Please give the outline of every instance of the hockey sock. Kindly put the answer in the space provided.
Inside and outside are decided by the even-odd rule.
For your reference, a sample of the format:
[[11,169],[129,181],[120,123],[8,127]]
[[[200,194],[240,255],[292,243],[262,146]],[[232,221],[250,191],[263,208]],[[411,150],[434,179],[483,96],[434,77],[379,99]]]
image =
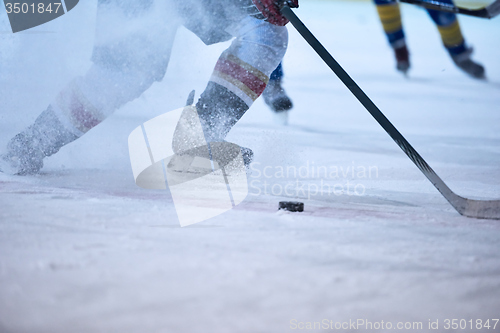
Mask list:
[[465,42],[457,19],[453,23],[447,26],[438,26],[438,29],[445,47],[447,49],[451,56],[455,56],[460,54],[466,51]]
[[380,0],[375,0],[377,11],[385,33],[389,42],[391,46],[395,49],[405,46],[405,37],[403,29],[400,8],[398,3],[394,1]]
[[219,141],[223,140],[229,131],[244,114],[258,97],[262,94],[269,80],[269,77],[254,67],[228,52],[224,52],[219,59],[207,87],[201,96],[196,106],[200,119],[203,124],[205,134],[207,141]]
[[99,98],[90,98],[83,93],[80,87],[77,83],[79,78],[73,81],[61,91],[51,105],[58,118],[62,120],[65,126],[78,136],[82,136],[105,119],[105,115],[100,112],[89,100],[90,99],[105,100],[107,96],[105,95]]
[[284,74],[283,71],[282,64],[280,61],[280,63],[276,69],[271,73],[270,77],[270,81],[275,80],[280,80],[283,78]]
[[205,135],[208,142],[213,141],[219,141],[223,140],[229,131],[245,113],[249,108],[247,104],[243,102],[240,98],[226,88],[214,82],[209,82],[196,105],[199,117],[202,122]]
[[464,38],[457,18],[455,14],[432,10],[427,10],[431,18],[435,23],[437,27],[442,40],[443,44],[448,51],[452,57],[456,56],[465,52],[467,48],[466,47]]

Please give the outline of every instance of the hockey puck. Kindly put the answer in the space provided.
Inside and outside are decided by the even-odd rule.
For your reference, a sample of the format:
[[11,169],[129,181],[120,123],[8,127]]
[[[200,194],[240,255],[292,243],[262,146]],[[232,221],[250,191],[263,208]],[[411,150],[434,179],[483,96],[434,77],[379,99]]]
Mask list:
[[279,210],[284,210],[294,212],[303,212],[304,208],[304,203],[300,202],[284,201],[280,202],[279,203]]

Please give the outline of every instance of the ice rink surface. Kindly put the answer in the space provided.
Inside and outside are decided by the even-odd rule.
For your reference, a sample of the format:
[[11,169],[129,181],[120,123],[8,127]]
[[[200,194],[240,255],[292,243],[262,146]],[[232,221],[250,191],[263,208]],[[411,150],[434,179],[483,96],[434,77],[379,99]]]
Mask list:
[[[384,330],[357,325],[357,332],[394,332],[397,324],[418,323],[414,331],[429,331],[429,321],[438,323],[440,332],[446,331],[446,319],[465,319],[468,326],[459,332],[483,332],[469,327],[472,322],[490,320],[490,331],[500,331],[500,323],[493,329],[493,319],[500,318],[500,221],[471,219],[460,216],[427,180],[290,25],[290,46],[284,60],[285,88],[295,103],[287,127],[276,125],[270,110],[259,99],[230,134],[229,140],[254,149],[255,159],[249,179],[250,193],[245,201],[229,212],[190,227],[180,228],[171,198],[166,191],[140,189],[134,184],[126,140],[133,129],[151,118],[182,106],[192,88],[202,93],[218,56],[229,44],[207,47],[186,29],[180,29],[166,77],[87,134],[48,159],[41,175],[30,177],[0,176],[0,333],[133,332],[290,332],[318,321],[322,326],[313,331],[335,331],[335,323],[385,323]],[[488,81],[475,81],[456,69],[441,44],[437,30],[425,11],[406,4],[401,7],[412,63],[408,79],[396,72],[391,49],[387,44],[372,2],[303,1],[296,13],[399,130],[456,193],[471,198],[500,198],[500,18],[489,20],[459,17],[466,39],[475,49],[474,58],[485,65]],[[4,11],[0,13],[0,146],[30,124],[72,77],[84,73],[90,64],[96,3],[84,2],[58,20],[20,34],[9,34]],[[305,202],[304,213],[277,212],[278,202],[285,199]],[[338,190],[334,193],[320,190],[330,186]]]

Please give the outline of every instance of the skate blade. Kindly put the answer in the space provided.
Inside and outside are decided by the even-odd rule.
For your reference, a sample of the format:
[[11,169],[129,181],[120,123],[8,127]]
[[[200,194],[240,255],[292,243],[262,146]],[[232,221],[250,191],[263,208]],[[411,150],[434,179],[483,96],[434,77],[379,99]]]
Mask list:
[[284,126],[288,125],[288,115],[289,111],[282,111],[280,112],[275,112],[273,118],[275,124],[277,125]]

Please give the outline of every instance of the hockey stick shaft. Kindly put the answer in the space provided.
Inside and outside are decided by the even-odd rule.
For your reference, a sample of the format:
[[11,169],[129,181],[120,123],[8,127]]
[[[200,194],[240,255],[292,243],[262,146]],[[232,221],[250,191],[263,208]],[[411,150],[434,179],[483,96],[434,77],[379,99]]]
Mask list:
[[367,110],[420,170],[436,188],[460,214],[472,217],[485,218],[492,218],[496,219],[500,218],[499,201],[487,201],[469,200],[456,195],[442,180],[433,170],[428,164],[370,99],[364,92],[309,30],[288,6],[284,6],[281,13],[289,20],[296,29],[309,44]]
[[399,0],[403,2],[420,6],[430,9],[447,12],[449,12],[482,18],[486,18],[490,19],[500,14],[500,0],[497,0],[491,4],[485,7],[476,9],[471,9],[455,6],[455,5],[434,0]]

